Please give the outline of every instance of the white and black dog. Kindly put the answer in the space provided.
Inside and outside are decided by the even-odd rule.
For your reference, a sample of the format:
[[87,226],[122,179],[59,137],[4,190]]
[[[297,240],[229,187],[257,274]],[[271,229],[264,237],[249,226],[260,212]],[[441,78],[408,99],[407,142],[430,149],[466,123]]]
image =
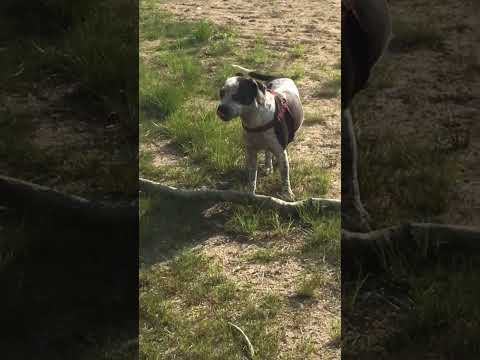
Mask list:
[[[224,121],[228,121],[240,116],[242,122],[250,191],[254,194],[256,190],[257,168],[257,156],[259,151],[265,151],[265,162],[266,172],[272,172],[272,153],[276,158],[279,165],[282,184],[282,197],[288,200],[294,200],[294,195],[290,186],[288,154],[286,150],[287,146],[294,138],[296,132],[303,123],[303,109],[298,89],[292,79],[279,76],[263,75],[235,65],[233,66],[247,73],[247,77],[241,74],[228,78],[220,91],[220,103],[217,109],[217,116]],[[265,84],[257,80],[266,81]]]

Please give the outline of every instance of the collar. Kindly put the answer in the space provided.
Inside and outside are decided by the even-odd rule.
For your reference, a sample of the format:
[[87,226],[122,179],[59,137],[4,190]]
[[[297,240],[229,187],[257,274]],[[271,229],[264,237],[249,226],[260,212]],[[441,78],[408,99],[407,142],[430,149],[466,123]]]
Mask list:
[[261,126],[252,128],[246,126],[242,123],[243,128],[246,132],[255,133],[263,132],[273,127],[274,127],[276,121],[281,122],[284,117],[285,112],[289,111],[287,103],[285,98],[276,92],[270,89],[265,90],[273,95],[274,95],[275,105],[275,111],[273,119],[267,123]]

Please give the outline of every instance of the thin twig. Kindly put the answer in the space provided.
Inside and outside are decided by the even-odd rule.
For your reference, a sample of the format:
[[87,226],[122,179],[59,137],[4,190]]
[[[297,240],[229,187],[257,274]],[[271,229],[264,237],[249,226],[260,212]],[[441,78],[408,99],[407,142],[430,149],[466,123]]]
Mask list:
[[241,328],[234,324],[230,322],[228,322],[228,324],[238,331],[241,334],[248,346],[248,350],[249,358],[252,360],[253,360],[255,354],[253,346],[251,342],[245,333]]

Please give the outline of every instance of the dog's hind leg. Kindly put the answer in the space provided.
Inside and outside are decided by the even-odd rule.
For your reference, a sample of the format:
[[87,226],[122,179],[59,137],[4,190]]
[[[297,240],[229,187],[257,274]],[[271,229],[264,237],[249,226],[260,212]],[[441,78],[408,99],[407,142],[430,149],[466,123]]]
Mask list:
[[257,172],[257,152],[256,150],[247,148],[246,151],[246,164],[248,175],[248,179],[249,191],[254,194],[255,194],[256,190]]
[[294,201],[295,197],[291,189],[289,174],[289,163],[287,151],[283,150],[282,152],[278,153],[278,159],[281,179],[282,183],[282,197],[290,201]]

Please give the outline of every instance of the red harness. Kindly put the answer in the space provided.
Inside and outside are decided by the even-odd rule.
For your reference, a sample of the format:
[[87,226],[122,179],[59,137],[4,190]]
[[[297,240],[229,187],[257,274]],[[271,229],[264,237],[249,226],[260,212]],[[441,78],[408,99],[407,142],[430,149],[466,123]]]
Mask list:
[[286,98],[274,91],[267,88],[267,91],[273,95],[274,95],[275,103],[275,111],[273,119],[264,125],[258,127],[252,128],[245,126],[242,121],[242,125],[245,131],[255,133],[262,132],[274,127],[276,122],[280,122],[284,121],[285,115],[287,112],[289,115],[290,111],[286,99]]
[[293,140],[297,127],[296,127],[287,102],[287,99],[283,96],[268,88],[267,91],[274,95],[275,103],[275,112],[272,120],[264,125],[258,127],[252,128],[247,127],[242,123],[244,130],[251,133],[257,133],[265,131],[273,127],[278,140],[284,150],[288,144]]

